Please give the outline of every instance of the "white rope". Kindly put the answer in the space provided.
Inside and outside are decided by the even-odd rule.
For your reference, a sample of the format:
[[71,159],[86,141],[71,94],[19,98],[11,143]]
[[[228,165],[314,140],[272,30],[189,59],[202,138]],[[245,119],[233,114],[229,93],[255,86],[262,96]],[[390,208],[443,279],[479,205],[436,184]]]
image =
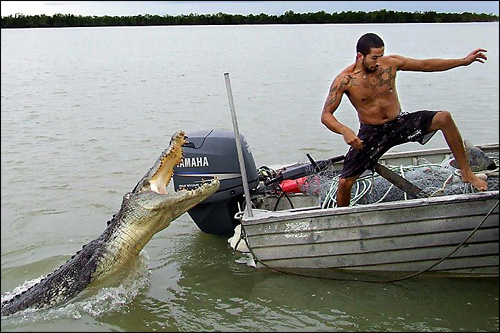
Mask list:
[[[387,166],[391,171],[399,173],[406,180],[405,173],[416,171],[421,168],[427,168],[433,171],[449,171],[450,175],[448,176],[440,187],[426,187],[427,194],[433,188],[437,188],[428,195],[429,197],[446,194],[446,188],[452,181],[455,176],[460,176],[459,170],[450,171],[450,167],[439,164],[425,163],[425,164],[406,166]],[[373,191],[374,187],[374,174],[362,177],[361,177],[355,182],[351,190],[352,196],[351,194],[350,206],[356,205],[359,201],[365,197],[367,193]],[[337,203],[336,198],[340,179],[339,175],[332,178],[331,183],[322,204],[322,208],[332,208],[337,207]],[[465,183],[461,183],[460,188],[463,194],[474,193],[477,191],[469,184]],[[386,199],[389,194],[394,187],[391,183],[389,187],[385,192],[380,199],[377,200],[373,203],[379,203]],[[492,170],[484,170],[476,173],[483,173],[489,176],[498,176],[499,172],[499,168]],[[404,200],[408,200],[407,193],[403,192],[404,196]],[[495,161],[498,166],[498,159]],[[380,177],[379,175],[375,177]]]

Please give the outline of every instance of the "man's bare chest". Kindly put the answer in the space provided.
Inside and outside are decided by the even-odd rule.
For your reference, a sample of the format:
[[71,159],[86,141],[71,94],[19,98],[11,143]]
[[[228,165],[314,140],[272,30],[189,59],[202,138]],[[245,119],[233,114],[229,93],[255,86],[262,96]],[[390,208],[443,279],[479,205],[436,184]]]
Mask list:
[[358,100],[367,101],[383,97],[384,96],[389,96],[395,92],[395,86],[396,72],[391,66],[386,68],[379,68],[376,73],[362,74],[360,73],[356,75],[349,89],[349,96]]

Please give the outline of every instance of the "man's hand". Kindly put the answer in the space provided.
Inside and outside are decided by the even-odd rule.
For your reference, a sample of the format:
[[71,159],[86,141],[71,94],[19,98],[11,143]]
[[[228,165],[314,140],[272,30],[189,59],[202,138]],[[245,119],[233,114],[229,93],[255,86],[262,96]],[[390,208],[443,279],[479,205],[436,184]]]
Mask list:
[[485,62],[482,60],[487,60],[487,58],[485,54],[482,52],[487,52],[487,50],[479,48],[473,51],[468,55],[464,58],[465,64],[465,65],[469,65],[475,61],[483,63]]
[[363,147],[363,142],[352,130],[348,129],[342,134],[346,143],[352,147],[354,148],[352,149],[361,150]]

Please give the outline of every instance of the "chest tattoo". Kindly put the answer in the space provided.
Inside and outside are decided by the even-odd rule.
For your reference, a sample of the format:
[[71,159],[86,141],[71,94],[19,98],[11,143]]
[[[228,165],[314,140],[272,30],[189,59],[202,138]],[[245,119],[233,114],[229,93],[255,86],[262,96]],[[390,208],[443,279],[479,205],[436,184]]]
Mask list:
[[394,72],[394,75],[392,71],[393,71],[392,67],[388,67],[388,68],[380,70],[380,73],[375,76],[377,78],[378,82],[378,86],[380,87],[384,85],[388,85],[390,88],[392,82],[395,78],[396,76]]

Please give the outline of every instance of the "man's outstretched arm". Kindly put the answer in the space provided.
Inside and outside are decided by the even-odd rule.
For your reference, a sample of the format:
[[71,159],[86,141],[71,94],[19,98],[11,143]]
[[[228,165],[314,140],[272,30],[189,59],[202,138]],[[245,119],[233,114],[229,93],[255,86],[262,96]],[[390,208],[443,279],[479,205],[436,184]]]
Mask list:
[[474,62],[484,63],[487,58],[483,52],[487,52],[487,50],[480,48],[474,50],[465,57],[457,59],[414,59],[396,55],[388,56],[397,62],[397,69],[404,71],[418,71],[427,72],[444,71],[461,66],[467,66]]

